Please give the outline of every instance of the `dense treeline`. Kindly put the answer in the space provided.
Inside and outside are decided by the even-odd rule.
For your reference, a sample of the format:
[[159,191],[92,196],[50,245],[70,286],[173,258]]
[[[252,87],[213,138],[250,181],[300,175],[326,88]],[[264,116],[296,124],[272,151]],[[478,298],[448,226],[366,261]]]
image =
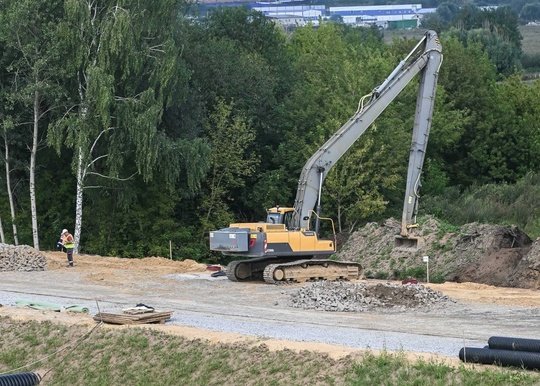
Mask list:
[[[292,205],[301,168],[312,153],[355,112],[359,99],[382,81],[417,42],[400,40],[385,46],[379,30],[350,28],[330,23],[315,29],[306,26],[286,35],[265,17],[242,8],[218,10],[205,19],[186,17],[187,5],[177,0],[132,2],[128,1],[54,0],[37,5],[31,0],[5,0],[0,9],[0,130],[4,172],[1,181],[0,219],[5,242],[33,244],[52,249],[62,228],[74,229],[82,252],[126,256],[167,255],[172,240],[174,258],[206,258],[208,231],[233,221],[260,220],[269,205]],[[448,190],[474,189],[477,184],[522,183],[540,167],[540,82],[523,84],[516,73],[500,71],[481,42],[466,41],[450,32],[441,34],[445,59],[440,74],[435,113],[426,162],[423,191],[428,197],[443,197]],[[416,95],[416,83],[409,86],[337,165],[326,180],[323,192],[324,213],[336,219],[341,231],[349,231],[369,221],[400,214]],[[428,207],[445,217],[436,199]]]

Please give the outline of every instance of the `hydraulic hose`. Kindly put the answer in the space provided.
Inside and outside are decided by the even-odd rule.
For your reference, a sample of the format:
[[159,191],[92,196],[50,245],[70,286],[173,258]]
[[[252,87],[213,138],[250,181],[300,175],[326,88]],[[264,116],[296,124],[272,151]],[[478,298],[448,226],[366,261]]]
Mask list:
[[540,353],[540,340],[536,339],[516,338],[509,337],[491,336],[488,341],[489,348],[494,349],[531,352]]
[[12,374],[4,375],[0,375],[0,386],[32,386],[37,385],[41,382],[41,377],[39,374],[31,372],[25,373]]
[[464,362],[469,363],[492,364],[503,366],[511,366],[529,369],[540,369],[540,353],[517,351],[502,350],[481,348],[463,347],[459,353],[459,358]]

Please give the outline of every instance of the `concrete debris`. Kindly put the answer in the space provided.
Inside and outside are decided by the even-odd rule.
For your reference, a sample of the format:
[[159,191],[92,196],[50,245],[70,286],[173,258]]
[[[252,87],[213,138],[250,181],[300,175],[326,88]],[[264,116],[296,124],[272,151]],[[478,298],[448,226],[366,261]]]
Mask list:
[[39,251],[27,245],[14,246],[14,245],[0,243],[0,271],[44,271],[47,267],[46,257]]
[[454,301],[441,293],[419,284],[405,284],[381,283],[374,285],[369,285],[361,283],[339,282],[330,282],[322,281],[312,283],[291,294],[289,301],[289,305],[296,308],[312,309],[328,311],[339,311],[358,312],[374,310],[381,311],[400,312],[412,309],[431,309],[435,307],[442,307]]

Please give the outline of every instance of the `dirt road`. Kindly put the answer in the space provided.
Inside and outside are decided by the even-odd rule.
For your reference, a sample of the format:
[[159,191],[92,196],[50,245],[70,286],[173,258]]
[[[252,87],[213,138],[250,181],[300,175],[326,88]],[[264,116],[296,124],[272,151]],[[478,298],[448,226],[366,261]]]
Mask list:
[[[0,272],[0,304],[9,305],[18,300],[48,301],[63,305],[80,304],[89,307],[92,314],[97,311],[96,301],[102,311],[116,311],[140,303],[175,311],[170,325],[159,327],[183,335],[228,341],[248,337],[279,347],[304,348],[317,348],[330,353],[346,352],[357,349],[398,350],[455,357],[463,345],[483,347],[490,336],[497,335],[540,339],[540,293],[536,290],[501,288],[471,283],[447,283],[429,286],[457,301],[445,308],[427,311],[339,313],[297,309],[288,306],[288,298],[300,285],[275,286],[256,283],[234,283],[222,278],[212,278],[204,266],[191,261],[176,262],[161,258],[151,258],[132,260],[95,256],[77,256],[75,268],[65,268],[65,254],[52,252],[47,254],[49,270],[41,272]],[[90,317],[53,315],[37,311],[3,307],[0,313],[22,318],[54,318],[58,320],[69,318],[69,323],[91,323]]]

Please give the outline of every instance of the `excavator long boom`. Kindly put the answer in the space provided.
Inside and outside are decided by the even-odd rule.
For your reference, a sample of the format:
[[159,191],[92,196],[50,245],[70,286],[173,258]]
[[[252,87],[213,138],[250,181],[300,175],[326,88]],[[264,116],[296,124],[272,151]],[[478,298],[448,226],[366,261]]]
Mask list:
[[355,114],[311,157],[303,167],[298,185],[291,228],[296,229],[309,229],[310,212],[317,206],[317,213],[320,209],[320,198],[323,182],[329,171],[374,121],[413,79],[417,74],[422,73],[417,100],[412,142],[410,153],[406,192],[403,213],[401,235],[406,237],[415,215],[418,204],[418,193],[420,174],[422,169],[432,118],[438,73],[442,60],[442,48],[436,33],[432,31],[427,31],[423,38],[382,84],[377,87],[367,96],[368,102],[363,107],[363,99]]

